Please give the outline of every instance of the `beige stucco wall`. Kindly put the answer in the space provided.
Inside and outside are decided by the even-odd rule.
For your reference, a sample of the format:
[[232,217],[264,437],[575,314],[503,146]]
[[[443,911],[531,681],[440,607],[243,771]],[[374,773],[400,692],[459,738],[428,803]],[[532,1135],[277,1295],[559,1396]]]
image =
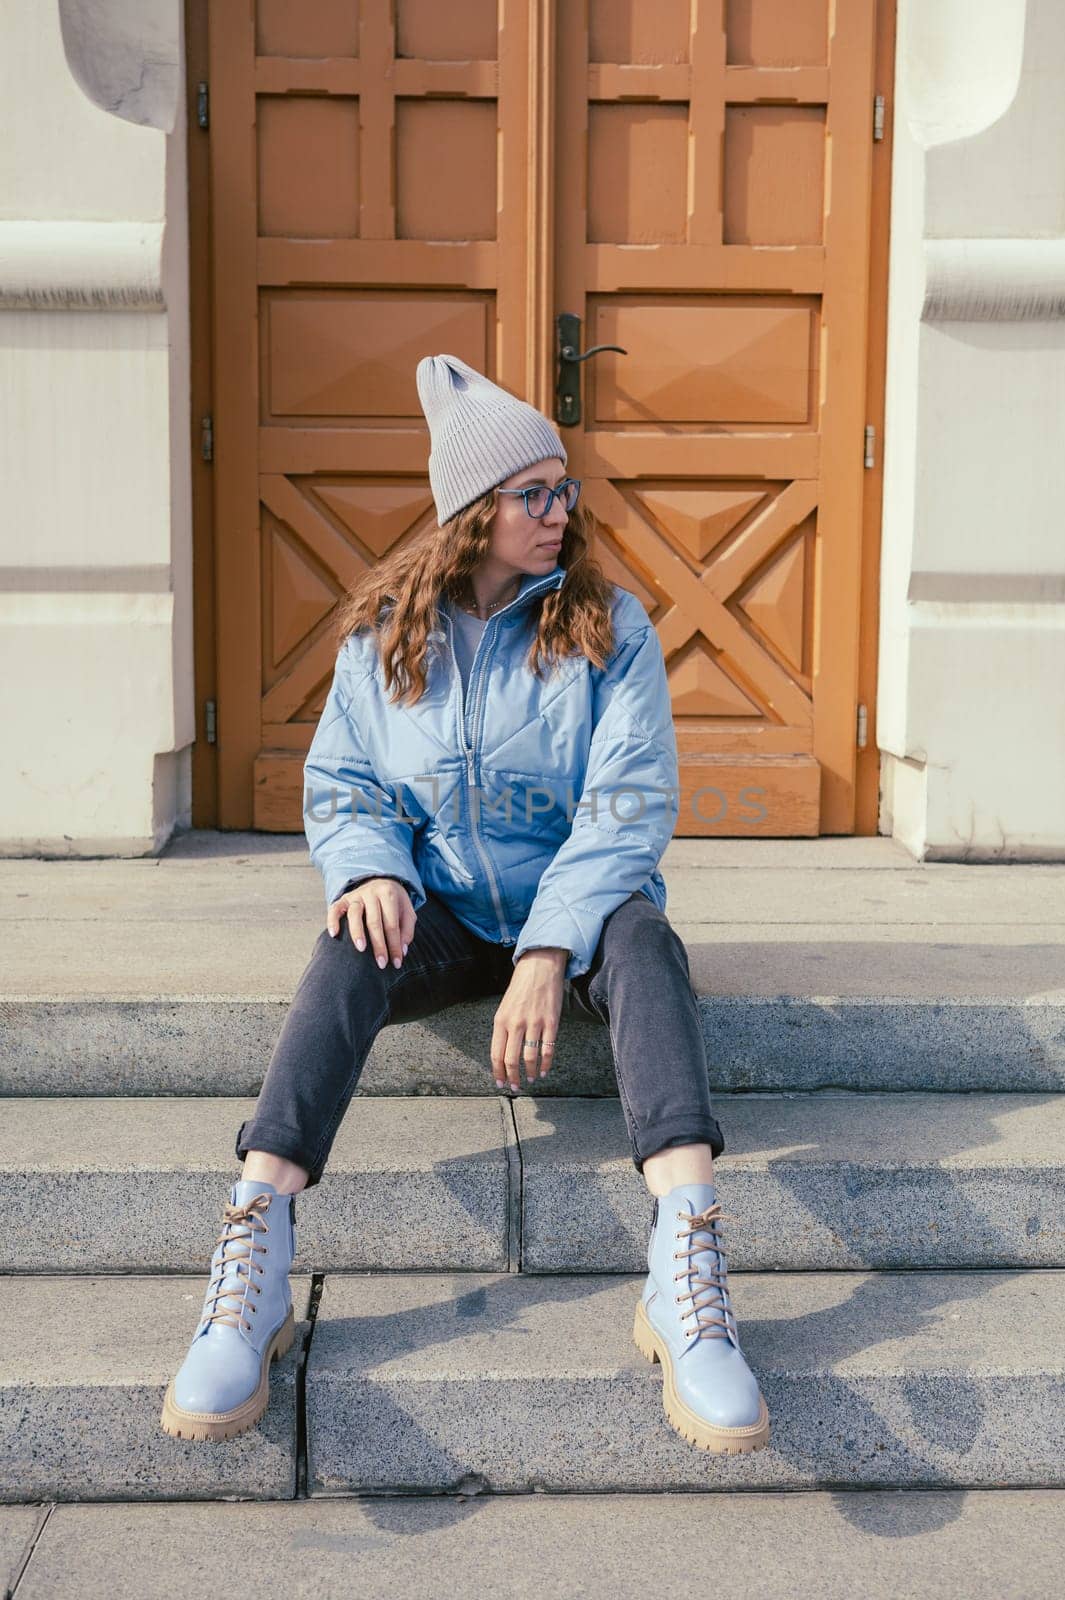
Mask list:
[[156,851],[177,825],[189,826],[193,706],[187,246],[181,21],[179,0],[83,0],[60,7],[52,0],[0,0],[0,458],[5,523],[0,531],[0,670],[7,686],[0,799],[0,852],[7,854],[140,854]]
[[1065,9],[1052,0],[899,0],[898,70],[894,128],[877,741],[882,751],[882,832],[895,834],[921,859],[1009,859],[1065,858],[1065,543],[1061,531],[1065,460],[1061,439],[1065,382]]

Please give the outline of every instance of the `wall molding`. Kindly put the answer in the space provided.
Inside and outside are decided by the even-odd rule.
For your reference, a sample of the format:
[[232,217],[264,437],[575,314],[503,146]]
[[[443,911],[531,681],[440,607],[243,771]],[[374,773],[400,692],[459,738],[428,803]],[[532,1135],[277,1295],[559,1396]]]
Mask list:
[[922,320],[927,322],[1048,320],[1065,317],[1065,238],[941,238],[924,240],[925,284]]
[[0,221],[0,308],[45,311],[122,311],[165,310],[162,258],[164,223],[57,220],[31,221]]
[[906,600],[978,604],[1065,604],[1065,572],[972,572],[916,570],[911,572]]
[[119,119],[169,133],[175,126],[181,77],[182,11],[180,0],[57,0],[64,53],[71,76],[92,103]]
[[45,567],[0,567],[0,593],[46,594],[65,593],[169,593],[173,587],[171,566],[163,564],[119,566],[69,566],[56,564]]

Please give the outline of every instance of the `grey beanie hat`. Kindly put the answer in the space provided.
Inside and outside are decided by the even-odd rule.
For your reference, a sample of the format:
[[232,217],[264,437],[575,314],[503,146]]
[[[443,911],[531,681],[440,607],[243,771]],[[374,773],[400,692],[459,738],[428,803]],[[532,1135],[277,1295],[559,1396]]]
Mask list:
[[539,461],[558,456],[565,466],[567,455],[557,431],[541,412],[515,397],[453,355],[443,354],[421,359],[416,372],[418,396],[430,430],[429,476],[439,521],[441,525],[481,495],[515,473]]

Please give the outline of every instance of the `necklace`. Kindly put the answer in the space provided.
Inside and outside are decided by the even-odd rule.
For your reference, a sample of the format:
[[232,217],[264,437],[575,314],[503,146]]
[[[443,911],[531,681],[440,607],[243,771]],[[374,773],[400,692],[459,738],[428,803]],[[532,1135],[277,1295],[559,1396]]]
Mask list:
[[[468,613],[478,617],[479,620],[489,620],[486,618],[480,618],[476,605],[470,605],[460,601],[461,608]],[[490,613],[502,606],[511,602],[508,600],[489,603],[486,609]],[[516,593],[509,598],[512,600],[516,597]]]

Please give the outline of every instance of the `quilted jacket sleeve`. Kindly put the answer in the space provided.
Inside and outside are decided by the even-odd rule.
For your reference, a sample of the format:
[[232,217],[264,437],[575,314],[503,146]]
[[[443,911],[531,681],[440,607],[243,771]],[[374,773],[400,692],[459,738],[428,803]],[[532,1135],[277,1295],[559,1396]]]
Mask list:
[[672,836],[679,811],[678,757],[664,658],[656,630],[644,612],[643,621],[621,638],[597,679],[594,728],[580,801],[575,807],[571,831],[542,875],[532,906],[513,952],[514,963],[532,947],[557,947],[571,951],[564,974],[568,980],[585,973],[591,965],[605,919],[649,879]]
[[394,876],[406,886],[416,913],[428,899],[412,856],[413,826],[403,815],[394,793],[378,781],[359,732],[357,716],[353,714],[360,677],[366,678],[347,642],[338,654],[332,685],[303,768],[303,819],[312,861],[323,876],[327,906],[333,903],[352,883],[373,876]]

